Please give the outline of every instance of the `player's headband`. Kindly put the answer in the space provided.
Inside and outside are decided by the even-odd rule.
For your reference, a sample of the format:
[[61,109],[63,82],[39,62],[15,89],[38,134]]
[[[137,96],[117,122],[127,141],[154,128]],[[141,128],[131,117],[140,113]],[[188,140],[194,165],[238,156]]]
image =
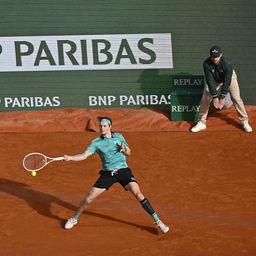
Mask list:
[[112,124],[110,120],[105,118],[104,118],[100,120],[100,124],[104,123],[108,123],[110,126]]

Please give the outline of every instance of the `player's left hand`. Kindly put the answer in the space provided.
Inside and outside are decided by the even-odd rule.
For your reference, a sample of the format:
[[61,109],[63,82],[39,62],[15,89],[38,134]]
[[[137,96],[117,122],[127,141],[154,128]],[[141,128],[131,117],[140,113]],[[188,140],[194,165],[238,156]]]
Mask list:
[[119,146],[120,147],[119,151],[120,149],[120,152],[125,153],[126,149],[123,144],[122,142]]

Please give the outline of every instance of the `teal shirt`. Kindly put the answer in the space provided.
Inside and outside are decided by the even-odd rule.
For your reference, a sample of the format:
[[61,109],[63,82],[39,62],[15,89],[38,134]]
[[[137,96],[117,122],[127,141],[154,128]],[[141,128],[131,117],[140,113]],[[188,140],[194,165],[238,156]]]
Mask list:
[[117,145],[121,145],[122,142],[124,146],[124,147],[128,147],[128,145],[121,133],[112,133],[112,137],[110,138],[99,137],[93,140],[87,149],[91,154],[98,153],[101,159],[102,163],[102,169],[105,170],[111,171],[115,169],[125,168],[128,167],[125,154],[120,152],[120,147]]

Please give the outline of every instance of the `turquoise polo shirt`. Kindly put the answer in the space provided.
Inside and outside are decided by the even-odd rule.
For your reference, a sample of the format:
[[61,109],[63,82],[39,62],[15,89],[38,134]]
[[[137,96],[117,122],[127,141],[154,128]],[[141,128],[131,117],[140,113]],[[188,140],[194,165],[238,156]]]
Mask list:
[[129,167],[128,166],[126,162],[126,157],[124,153],[120,152],[120,146],[122,142],[124,146],[124,147],[128,147],[128,145],[121,133],[112,133],[112,137],[108,138],[103,137],[99,137],[93,140],[87,149],[91,154],[98,153],[101,159],[102,163],[102,170],[109,171],[111,171],[115,169],[125,168]]

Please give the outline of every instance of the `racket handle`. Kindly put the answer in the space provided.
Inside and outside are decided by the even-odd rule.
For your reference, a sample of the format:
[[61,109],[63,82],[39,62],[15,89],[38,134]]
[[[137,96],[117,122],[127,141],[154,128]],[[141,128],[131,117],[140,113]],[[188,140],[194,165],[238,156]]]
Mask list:
[[64,157],[58,157],[54,158],[55,161],[59,161],[64,160]]

